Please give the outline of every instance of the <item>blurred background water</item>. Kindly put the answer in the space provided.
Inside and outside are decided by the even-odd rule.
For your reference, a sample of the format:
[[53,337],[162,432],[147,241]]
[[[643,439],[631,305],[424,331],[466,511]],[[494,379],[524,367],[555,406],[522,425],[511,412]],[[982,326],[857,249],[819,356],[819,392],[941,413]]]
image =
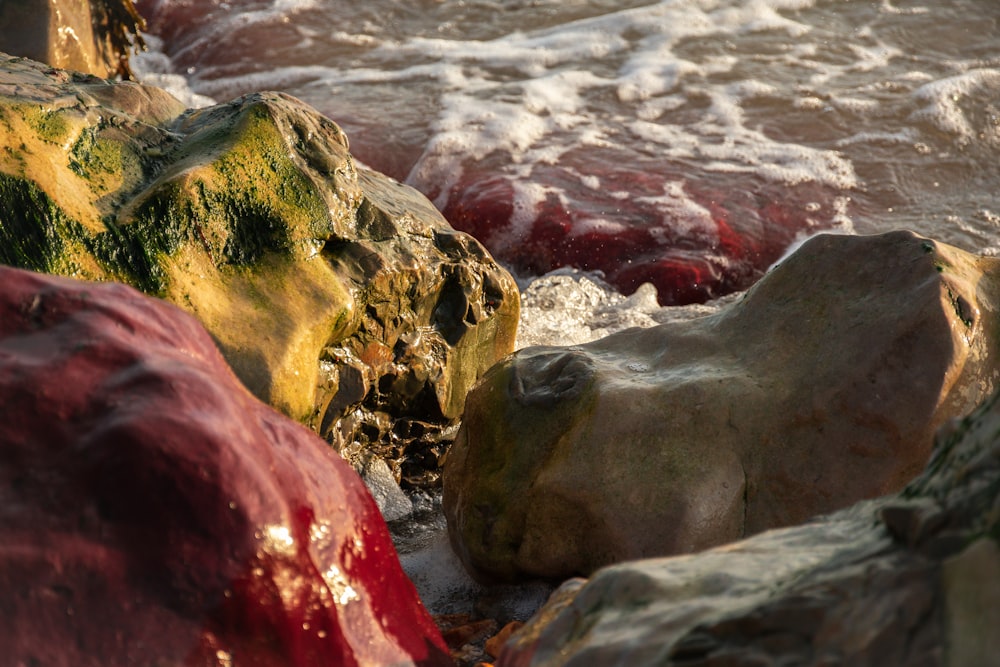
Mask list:
[[372,0],[361,4],[344,0],[141,0],[164,55],[158,68],[179,75],[194,93],[221,101],[259,89],[282,90],[311,103],[346,129],[356,158],[427,193],[455,226],[474,233],[522,279],[567,266],[598,272],[625,295],[651,281],[662,305],[701,302],[747,287],[795,241],[821,230],[866,234],[905,227],[978,253],[1000,253],[1000,6],[993,0],[628,0]]

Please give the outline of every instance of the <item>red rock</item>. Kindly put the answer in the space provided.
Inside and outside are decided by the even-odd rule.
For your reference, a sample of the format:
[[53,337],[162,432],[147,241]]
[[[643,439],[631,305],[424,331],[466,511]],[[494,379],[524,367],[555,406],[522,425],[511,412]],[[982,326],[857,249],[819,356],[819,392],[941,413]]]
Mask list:
[[[578,155],[556,167],[534,170],[530,187],[547,189],[546,198],[518,211],[516,190],[526,182],[504,174],[504,165],[493,160],[462,164],[462,177],[444,196],[426,176],[415,185],[442,206],[442,212],[452,225],[479,238],[496,257],[517,271],[538,275],[565,266],[604,273],[606,280],[628,295],[646,281],[657,286],[660,304],[673,305],[702,302],[751,286],[800,233],[833,226],[835,192],[815,184],[791,185],[769,183],[741,174],[685,173],[681,165],[660,163],[646,165],[615,162],[614,156],[594,152]],[[582,186],[578,174],[595,176],[596,189]],[[669,184],[683,183],[675,199],[665,194]]]
[[121,285],[85,283],[0,267],[0,530],[4,537],[0,551],[0,644],[5,664],[90,665],[184,664],[191,665],[450,665],[443,640],[400,567],[378,510],[355,474],[316,436],[256,400],[239,384],[198,322],[178,309]]

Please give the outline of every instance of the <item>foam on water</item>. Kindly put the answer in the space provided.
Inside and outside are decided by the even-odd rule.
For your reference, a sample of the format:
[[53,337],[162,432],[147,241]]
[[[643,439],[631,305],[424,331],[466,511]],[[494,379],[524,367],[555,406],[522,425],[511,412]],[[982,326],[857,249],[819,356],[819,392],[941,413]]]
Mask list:
[[[349,67],[324,64],[280,66],[228,76],[225,64],[197,67],[192,80],[197,89],[220,98],[250,89],[303,87],[304,98],[316,97],[316,88],[390,82],[407,85],[431,78],[440,97],[439,115],[433,121],[435,139],[413,171],[413,179],[437,178],[437,171],[426,164],[447,161],[448,156],[479,158],[497,150],[509,153],[513,162],[532,163],[530,152],[545,142],[551,143],[541,162],[553,163],[564,151],[583,143],[607,140],[620,116],[632,112],[627,106],[607,108],[598,99],[611,92],[622,102],[648,101],[684,87],[684,81],[730,72],[738,60],[733,56],[705,56],[696,61],[676,56],[673,48],[682,41],[718,35],[776,31],[796,40],[809,32],[810,27],[778,13],[812,6],[810,1],[760,0],[733,6],[712,2],[664,2],[580,19],[535,32],[515,30],[484,41],[417,37],[389,39],[364,32],[368,25],[357,26],[358,32],[339,30],[332,37],[359,46]],[[233,23],[272,25],[316,6],[313,2],[275,2],[271,7],[230,14]],[[739,126],[740,96],[757,94],[745,85],[730,88],[715,86],[712,112],[725,129]],[[677,132],[648,138],[664,146],[672,146]],[[804,164],[799,178],[828,178]],[[768,137],[755,134],[752,141],[767,145]],[[683,157],[696,157],[688,141]],[[719,164],[726,161],[725,151],[717,151]],[[745,161],[738,151],[734,156],[737,163]],[[649,117],[649,105],[642,112]]]
[[[985,0],[949,0],[937,3],[797,0],[695,0],[498,3],[485,0],[442,0],[416,8],[385,0],[362,3],[309,0],[235,0],[208,5],[206,25],[172,29],[172,52],[196,92],[220,99],[263,88],[281,89],[304,99],[344,125],[359,159],[426,192],[444,210],[483,169],[495,176],[490,192],[512,201],[509,224],[489,245],[494,250],[523,243],[548,200],[573,213],[576,236],[615,220],[615,212],[598,196],[604,186],[623,203],[638,195],[657,235],[676,243],[688,232],[711,242],[704,182],[754,191],[761,183],[774,185],[765,196],[774,198],[782,186],[817,185],[848,201],[846,214],[860,232],[908,227],[969,249],[1000,248],[1000,234],[975,213],[996,208],[997,176],[966,197],[970,175],[995,163],[996,104],[1000,75],[998,15]],[[585,157],[590,149],[625,151],[610,157],[676,185],[664,197],[619,186],[600,172],[605,165]],[[831,205],[823,203],[802,233],[844,225],[826,215]],[[162,8],[182,7],[181,0],[147,0]],[[962,225],[946,224],[950,214],[963,219]],[[739,221],[746,211],[729,211]]]
[[986,68],[977,68],[954,76],[924,84],[913,93],[913,98],[923,106],[911,114],[913,120],[927,120],[941,131],[954,136],[959,145],[966,145],[977,137],[978,129],[974,127],[962,105],[963,101],[972,96],[1000,101],[1000,69]]
[[174,67],[172,61],[162,52],[162,41],[154,35],[145,35],[144,39],[147,46],[147,50],[131,56],[130,60],[133,71],[137,79],[148,85],[159,87],[167,91],[190,108],[201,108],[217,103],[212,98],[194,92],[184,76],[174,73]]

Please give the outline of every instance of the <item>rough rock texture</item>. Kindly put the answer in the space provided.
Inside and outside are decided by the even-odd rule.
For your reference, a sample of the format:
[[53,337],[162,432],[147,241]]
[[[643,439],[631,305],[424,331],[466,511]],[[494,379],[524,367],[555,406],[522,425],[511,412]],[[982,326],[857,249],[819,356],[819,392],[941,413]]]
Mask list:
[[0,638],[4,663],[18,665],[330,665],[449,664],[440,635],[401,569],[379,511],[354,471],[314,434],[254,399],[239,383],[198,321],[168,303],[147,298],[125,285],[90,283],[0,267],[0,532],[4,536],[0,554]]
[[201,319],[240,378],[259,398],[330,436],[339,445],[381,439],[392,461],[403,457],[393,443],[434,439],[461,414],[466,391],[487,368],[512,349],[518,313],[517,286],[472,237],[452,230],[429,202],[413,190],[379,174],[355,167],[346,138],[336,125],[297,100],[280,94],[259,93],[206,109],[187,111],[164,91],[131,83],[112,84],[0,55],[0,262],[20,267],[100,280],[119,280],[176,303]]
[[623,560],[696,551],[774,527],[785,526],[899,489],[921,470],[929,457],[934,431],[948,418],[967,413],[993,391],[998,373],[996,321],[1000,260],[980,258],[905,231],[870,237],[822,236],[813,238],[760,281],[742,299],[708,317],[622,332],[581,346],[525,348],[493,368],[470,395],[463,425],[445,464],[443,501],[453,545],[471,570],[482,578],[514,579],[525,576],[564,578]]
[[57,67],[105,77],[121,76],[131,78],[128,57],[133,45],[139,48],[144,46],[139,30],[144,29],[144,23],[130,0],[5,0],[0,5],[0,51],[16,56],[26,57]]
[[802,526],[773,531],[698,555],[631,562],[603,569],[586,582],[568,582],[505,648],[496,667],[595,665],[662,666],[855,665],[864,666],[995,665],[1000,650],[1000,500],[1000,395],[995,395],[968,418],[953,423],[940,433],[937,448],[925,472],[898,494],[866,502]]

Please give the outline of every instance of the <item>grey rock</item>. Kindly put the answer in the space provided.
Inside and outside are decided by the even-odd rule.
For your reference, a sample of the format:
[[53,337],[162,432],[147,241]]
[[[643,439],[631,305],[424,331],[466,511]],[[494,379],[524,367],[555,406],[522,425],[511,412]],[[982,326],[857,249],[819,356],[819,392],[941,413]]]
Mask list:
[[1000,622],[1000,400],[998,393],[971,415],[942,429],[934,455],[924,472],[898,493],[867,501],[800,526],[775,530],[698,554],[623,563],[600,570],[587,581],[569,581],[505,647],[496,667],[696,665],[701,666],[797,665],[948,666],[996,664],[1000,643],[996,631]]

